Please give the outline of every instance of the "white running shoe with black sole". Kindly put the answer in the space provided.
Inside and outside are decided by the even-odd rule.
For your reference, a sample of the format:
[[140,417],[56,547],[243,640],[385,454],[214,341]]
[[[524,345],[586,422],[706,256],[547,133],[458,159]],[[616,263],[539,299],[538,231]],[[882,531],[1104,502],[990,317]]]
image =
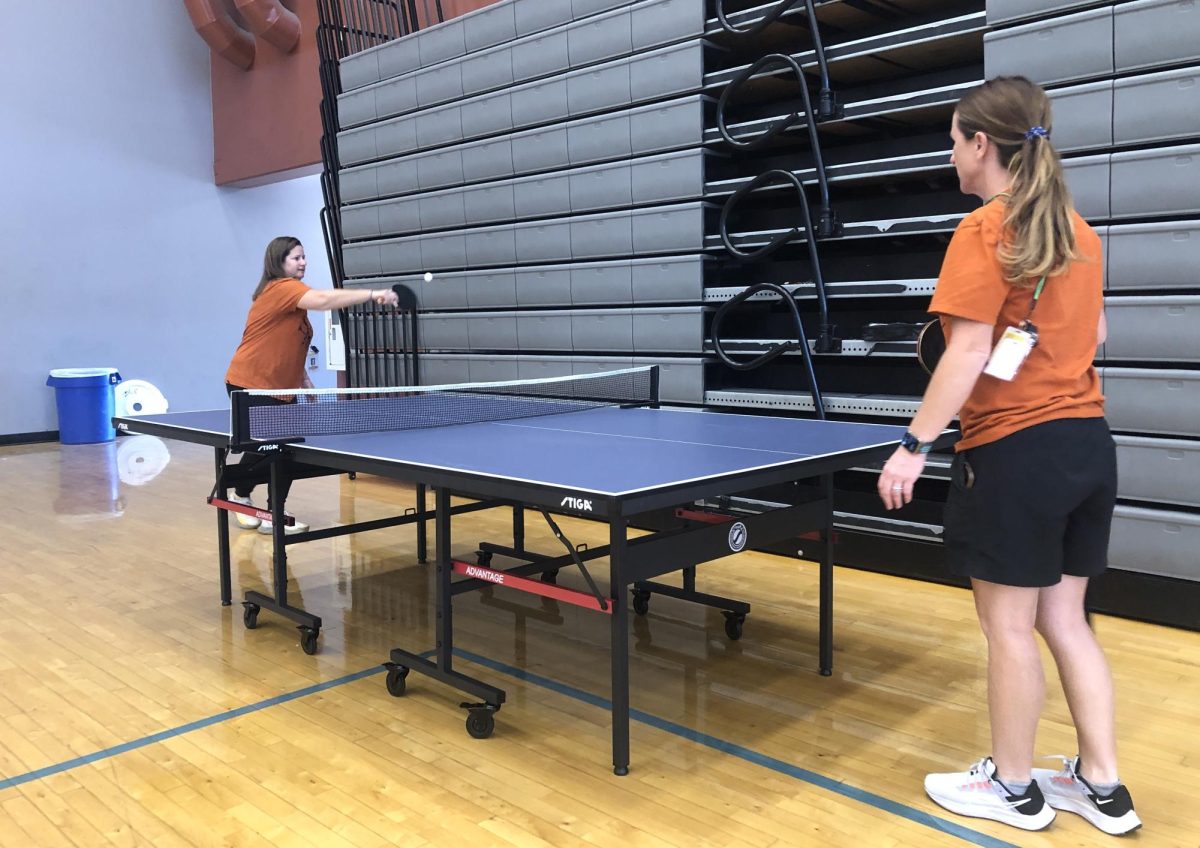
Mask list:
[[1014,794],[996,778],[996,767],[991,758],[986,756],[965,772],[931,774],[926,776],[924,786],[929,797],[942,807],[957,814],[994,820],[1026,830],[1034,831],[1044,829],[1054,821],[1055,811],[1046,801],[1036,781],[1021,795]]
[[1048,804],[1055,809],[1079,814],[1108,835],[1123,835],[1138,829],[1142,824],[1134,809],[1130,794],[1122,783],[1108,796],[1098,794],[1093,788],[1079,773],[1079,756],[1072,759],[1060,756],[1064,769],[1057,771],[1050,769],[1032,769],[1033,777],[1042,790]]

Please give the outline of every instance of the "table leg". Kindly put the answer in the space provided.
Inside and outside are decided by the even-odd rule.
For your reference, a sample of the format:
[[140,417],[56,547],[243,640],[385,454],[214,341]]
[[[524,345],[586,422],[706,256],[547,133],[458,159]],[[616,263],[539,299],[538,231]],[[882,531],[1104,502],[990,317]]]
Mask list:
[[270,596],[254,591],[245,592],[243,604],[244,608],[243,619],[248,630],[257,627],[257,618],[261,609],[266,609],[297,622],[302,650],[309,655],[316,654],[322,621],[320,617],[288,604],[287,542],[285,532],[285,498],[278,496],[284,489],[285,476],[292,473],[288,454],[280,453],[270,458],[269,495],[273,526],[272,592]]
[[611,656],[612,752],[614,773],[620,776],[627,775],[629,770],[629,703],[628,586],[623,567],[626,548],[627,532],[624,518],[619,511],[614,515],[610,515],[610,583],[612,599],[611,632]]
[[[227,606],[231,605],[231,565],[230,542],[228,522],[228,510],[217,509],[217,524],[219,555],[219,571],[221,604]],[[215,455],[215,470],[217,485],[216,496],[222,500],[228,500],[228,489],[222,485],[228,449],[219,447],[214,449]]]
[[525,534],[524,507],[519,504],[512,506],[513,542],[513,548],[519,553],[523,553],[525,549]]
[[832,676],[833,654],[833,543],[834,538],[833,515],[833,475],[824,475],[821,480],[825,501],[823,510],[822,533],[824,548],[820,565],[819,588],[819,671],[822,676]]
[[417,484],[416,488],[417,508],[420,518],[417,524],[416,534],[417,552],[417,560],[419,564],[426,564],[428,560],[427,553],[427,494],[425,484]]

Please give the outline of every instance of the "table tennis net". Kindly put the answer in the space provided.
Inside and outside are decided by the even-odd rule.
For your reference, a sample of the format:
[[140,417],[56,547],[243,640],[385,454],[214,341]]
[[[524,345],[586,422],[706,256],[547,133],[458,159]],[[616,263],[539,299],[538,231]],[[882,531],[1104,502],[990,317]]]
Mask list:
[[396,431],[506,420],[566,413],[606,406],[638,406],[658,403],[658,367],[651,366],[582,375],[502,382],[384,388],[281,390],[249,390],[232,392],[231,429],[233,444],[380,431]]

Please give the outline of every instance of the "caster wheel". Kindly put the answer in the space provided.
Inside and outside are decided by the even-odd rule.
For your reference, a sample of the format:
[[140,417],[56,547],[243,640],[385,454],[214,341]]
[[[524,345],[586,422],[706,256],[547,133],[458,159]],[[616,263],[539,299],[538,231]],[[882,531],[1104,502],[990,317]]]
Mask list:
[[244,603],[243,618],[244,626],[248,629],[255,629],[257,626],[257,618],[261,608],[256,604],[248,603]]
[[640,616],[645,616],[648,612],[650,596],[650,592],[643,590],[634,590],[633,595],[633,609],[636,614]]
[[469,735],[477,739],[484,739],[490,737],[494,730],[494,720],[491,710],[479,709],[470,711],[466,720],[466,728]]
[[476,564],[482,567],[490,567],[493,556],[491,552],[480,550],[476,552]]
[[303,652],[308,655],[316,655],[318,648],[318,644],[319,631],[305,627],[301,629],[301,638],[300,642]]
[[558,573],[557,569],[552,571],[547,571],[542,573],[541,577],[541,581],[547,584],[556,585]]
[[728,638],[735,641],[741,638],[743,631],[744,615],[726,612],[725,615],[725,624],[724,628]]
[[405,694],[406,688],[406,679],[409,669],[402,666],[394,666],[389,668],[386,677],[386,687],[389,694],[394,697],[399,697]]

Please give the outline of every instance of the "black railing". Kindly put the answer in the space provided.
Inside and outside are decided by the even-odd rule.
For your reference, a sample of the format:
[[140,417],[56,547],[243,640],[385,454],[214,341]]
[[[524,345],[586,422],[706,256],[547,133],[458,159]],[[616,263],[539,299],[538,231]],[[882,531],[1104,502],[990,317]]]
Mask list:
[[[339,61],[351,55],[413,33],[422,28],[445,20],[441,1],[418,0],[318,0],[318,26],[316,35],[322,96],[320,107],[322,134],[320,145],[323,165],[321,183],[324,204],[320,214],[323,235],[334,285],[341,288],[347,280],[342,261],[341,201],[339,181],[340,162],[337,149],[338,119],[338,97],[342,92],[339,70]],[[367,330],[379,327],[379,317],[371,305],[340,311],[339,318],[346,348],[346,375],[351,386],[383,385],[377,381],[384,375],[404,376],[405,384],[418,382],[417,374],[404,367],[404,363],[415,362],[415,350],[381,351],[377,344],[383,336],[367,338]],[[383,353],[394,354],[397,360],[394,368],[384,368],[380,358]],[[415,332],[411,335],[395,333],[395,338],[415,339]]]

